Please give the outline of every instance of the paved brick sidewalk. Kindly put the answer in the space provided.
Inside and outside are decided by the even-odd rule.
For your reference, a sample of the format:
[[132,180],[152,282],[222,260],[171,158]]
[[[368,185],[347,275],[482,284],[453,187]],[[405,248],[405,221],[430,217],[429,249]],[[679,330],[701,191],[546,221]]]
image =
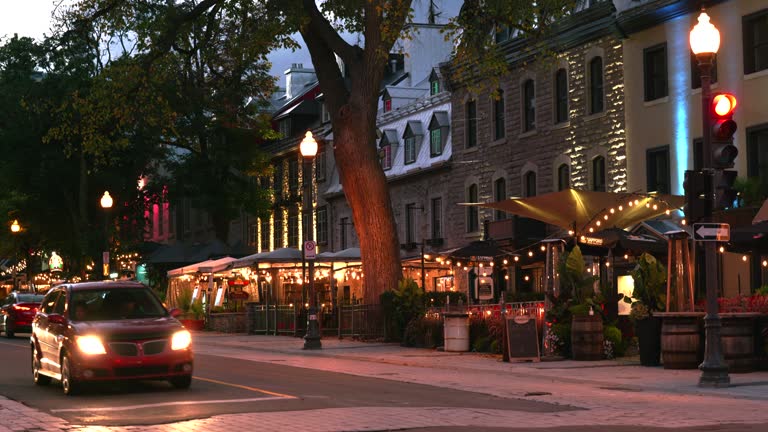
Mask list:
[[393,344],[369,344],[333,338],[324,339],[322,351],[303,351],[301,339],[287,337],[227,335],[200,332],[195,339],[197,352],[236,358],[438,386],[490,394],[508,398],[521,398],[571,406],[580,409],[551,413],[537,413],[487,409],[407,408],[374,407],[329,409],[302,411],[300,416],[290,412],[254,413],[227,415],[166,425],[104,428],[73,425],[0,397],[0,431],[153,431],[162,432],[251,430],[255,423],[268,430],[355,431],[401,429],[434,426],[474,428],[505,426],[526,429],[548,427],[602,424],[675,428],[721,424],[749,424],[768,423],[768,372],[731,375],[734,385],[725,389],[701,389],[697,387],[699,371],[672,371],[659,368],[647,368],[614,361],[590,362],[502,363],[496,357],[469,353],[447,353],[431,350],[403,348]]

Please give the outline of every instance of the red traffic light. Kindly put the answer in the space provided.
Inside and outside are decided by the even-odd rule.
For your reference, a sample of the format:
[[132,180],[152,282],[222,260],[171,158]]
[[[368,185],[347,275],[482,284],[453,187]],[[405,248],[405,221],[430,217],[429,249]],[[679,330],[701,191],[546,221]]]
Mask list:
[[737,100],[735,96],[731,94],[726,93],[715,94],[712,100],[712,111],[715,117],[728,118],[732,116],[735,109],[737,105]]

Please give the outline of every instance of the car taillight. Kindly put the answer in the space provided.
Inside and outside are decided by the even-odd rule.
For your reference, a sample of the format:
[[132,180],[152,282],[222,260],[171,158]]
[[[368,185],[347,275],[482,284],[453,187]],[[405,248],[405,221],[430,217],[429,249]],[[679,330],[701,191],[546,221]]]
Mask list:
[[14,305],[13,305],[13,309],[19,311],[28,311],[34,309],[26,306]]

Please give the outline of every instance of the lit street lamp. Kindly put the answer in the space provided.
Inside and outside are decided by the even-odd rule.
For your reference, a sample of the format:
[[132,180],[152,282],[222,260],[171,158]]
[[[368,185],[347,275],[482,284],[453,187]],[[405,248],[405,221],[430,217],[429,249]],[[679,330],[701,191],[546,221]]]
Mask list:
[[[307,131],[304,138],[300,143],[300,152],[303,157],[303,177],[304,195],[303,216],[305,231],[304,235],[305,243],[303,250],[306,258],[306,253],[308,249],[315,250],[315,245],[313,239],[313,209],[312,186],[312,164],[318,150],[318,145],[313,137],[311,132]],[[317,318],[317,302],[314,283],[314,257],[307,257],[309,277],[309,292],[310,298],[308,314],[307,329],[304,339],[304,349],[318,349],[322,348],[321,339],[319,332],[319,324]]]
[[[721,331],[721,322],[718,312],[718,268],[715,242],[708,241],[704,244],[706,301],[705,331],[706,335],[704,360],[699,367],[702,372],[698,386],[707,387],[726,387],[730,381],[722,350]],[[720,45],[720,34],[716,27],[709,22],[710,17],[703,11],[698,18],[698,24],[690,31],[690,46],[697,59],[701,78],[703,157],[703,167],[708,183],[707,191],[708,199],[714,202],[714,165],[710,118],[711,88],[711,72],[713,61]],[[707,205],[702,222],[712,222],[712,205]]]
[[[14,252],[16,256],[16,261],[13,265],[12,270],[13,290],[17,289],[16,283],[17,283],[16,277],[17,269],[19,265],[18,260],[18,247],[14,237]],[[13,220],[10,229],[13,234],[17,234],[21,231],[21,227],[17,220]]]
[[20,232],[21,228],[18,222],[18,220],[14,220],[11,225],[11,229],[10,227],[12,233],[16,233]]
[[103,277],[108,277],[110,273],[109,265],[110,263],[109,240],[108,229],[108,213],[113,204],[113,200],[108,191],[105,191],[100,200],[101,207],[105,210],[104,221],[104,250],[102,254],[103,272]]

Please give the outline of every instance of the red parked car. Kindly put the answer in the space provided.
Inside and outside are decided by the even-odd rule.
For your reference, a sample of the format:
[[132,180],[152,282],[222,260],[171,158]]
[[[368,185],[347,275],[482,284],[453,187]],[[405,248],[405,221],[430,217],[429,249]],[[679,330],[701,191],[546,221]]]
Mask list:
[[52,288],[46,295],[34,320],[31,339],[33,381],[39,385],[48,384],[53,378],[60,381],[66,395],[76,394],[85,382],[121,380],[169,380],[176,388],[188,388],[191,383],[193,366],[192,336],[176,318],[176,310],[169,312],[149,288],[137,282],[117,281],[105,281],[62,285]]
[[43,298],[43,294],[39,294],[31,292],[15,292],[10,293],[6,298],[0,307],[0,312],[2,316],[0,320],[0,332],[4,332],[7,338],[13,338],[16,333],[25,332],[31,332],[32,326],[32,322]]

